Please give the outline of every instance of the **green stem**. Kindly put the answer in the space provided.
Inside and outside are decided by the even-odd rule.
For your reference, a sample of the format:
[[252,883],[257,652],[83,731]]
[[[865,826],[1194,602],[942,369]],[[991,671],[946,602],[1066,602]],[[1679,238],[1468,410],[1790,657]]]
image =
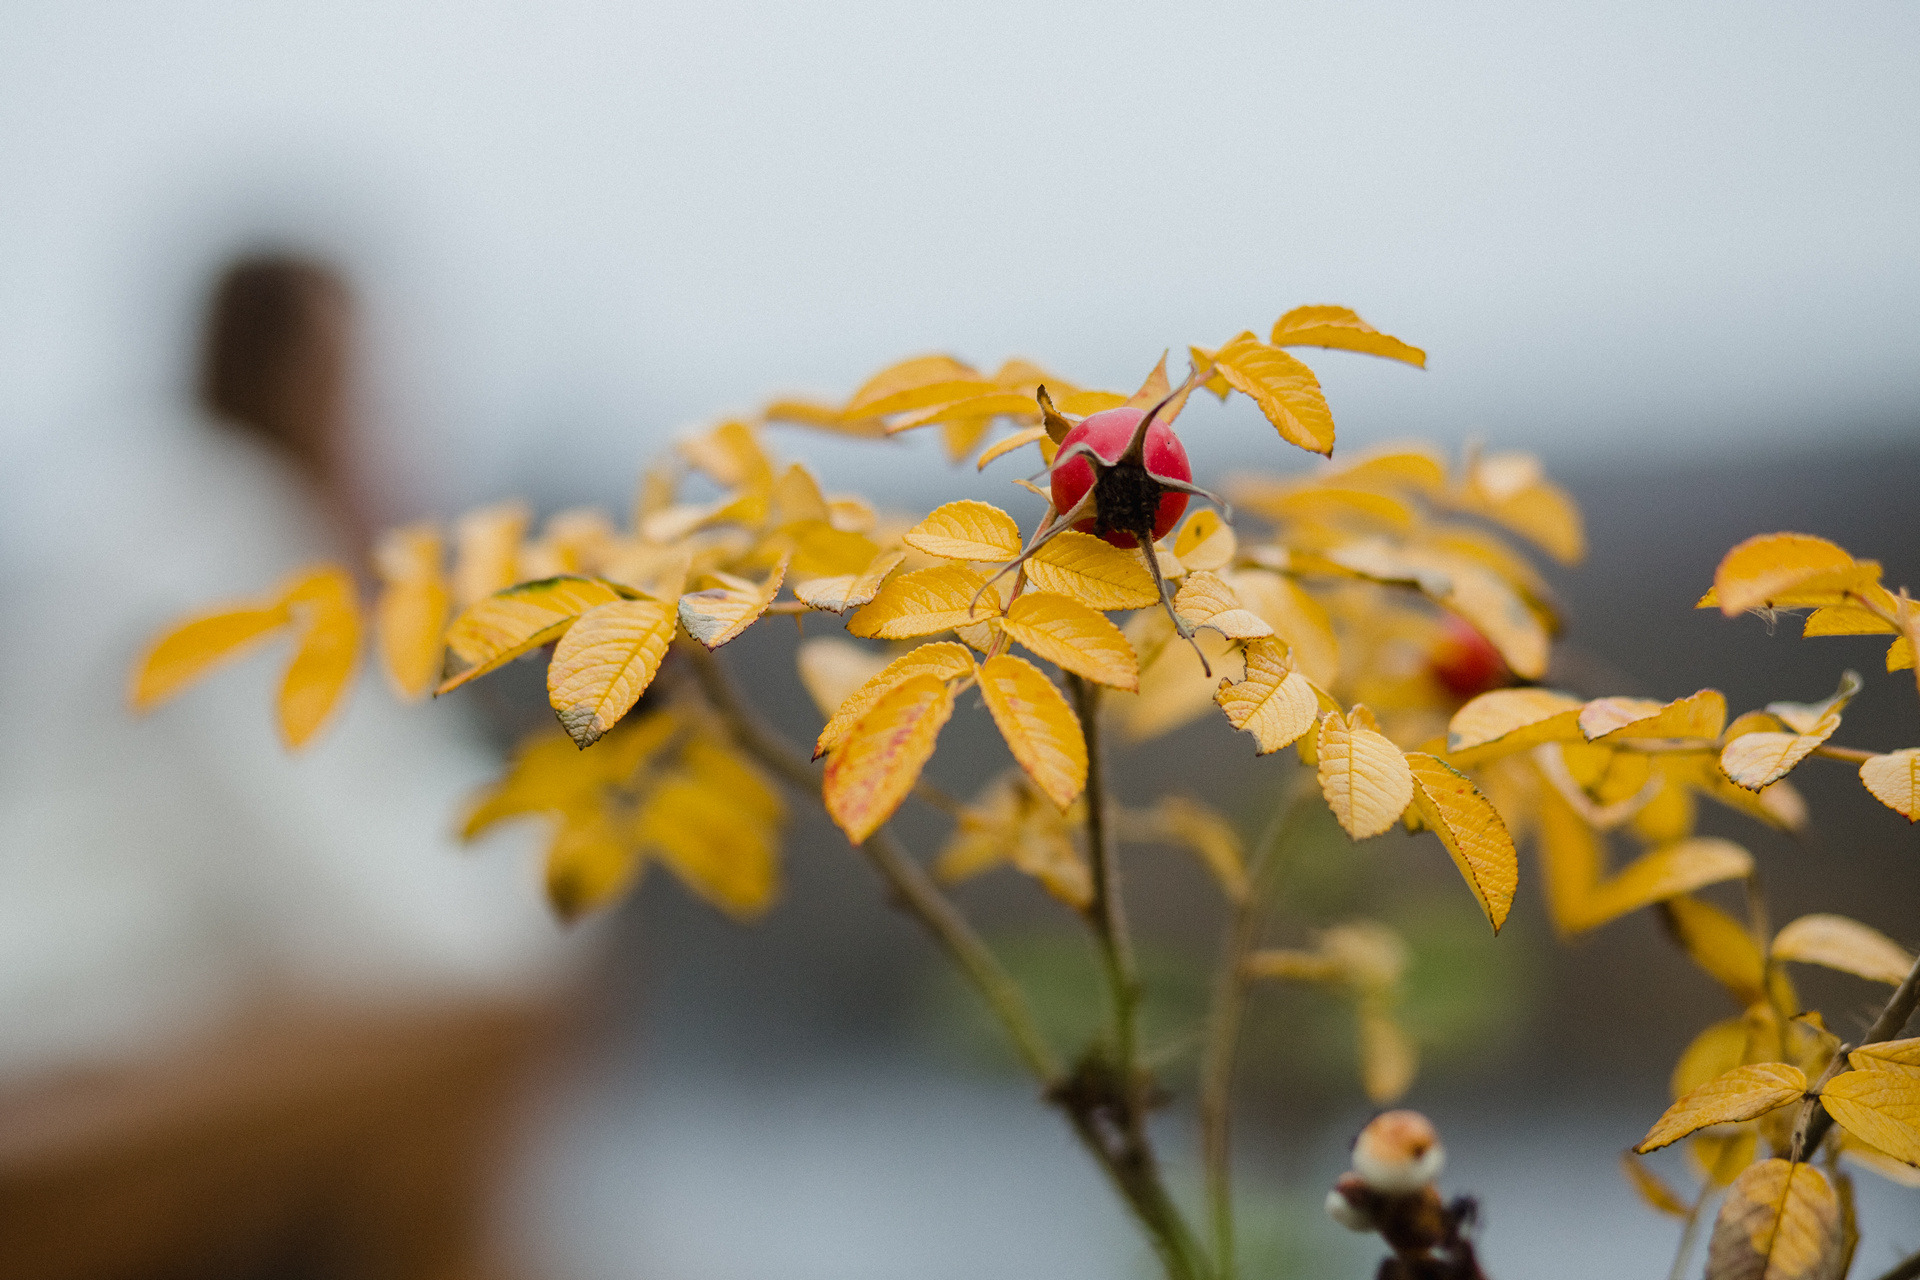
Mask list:
[[1203,1159],[1215,1271],[1218,1280],[1231,1280],[1236,1270],[1231,1171],[1231,1093],[1246,997],[1245,959],[1259,940],[1268,916],[1273,892],[1283,869],[1282,851],[1290,846],[1293,826],[1309,808],[1292,795],[1279,806],[1260,839],[1248,869],[1248,887],[1244,899],[1237,904],[1224,941],[1212,988],[1200,1073],[1199,1106]]

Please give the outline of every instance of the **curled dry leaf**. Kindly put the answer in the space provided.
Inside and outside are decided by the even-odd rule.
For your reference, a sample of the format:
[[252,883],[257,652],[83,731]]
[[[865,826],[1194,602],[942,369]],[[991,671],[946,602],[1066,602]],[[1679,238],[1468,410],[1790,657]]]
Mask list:
[[1582,733],[1589,741],[1636,739],[1693,739],[1718,740],[1726,723],[1726,701],[1718,690],[1704,689],[1687,697],[1663,704],[1651,700],[1631,698],[1600,698],[1586,704],[1577,719]]
[[1438,835],[1497,934],[1508,914],[1518,882],[1517,853],[1511,836],[1496,809],[1466,776],[1433,755],[1415,752],[1405,755],[1413,780],[1413,802],[1426,825]]
[[793,590],[796,597],[813,608],[840,614],[851,608],[869,603],[879,591],[886,578],[905,558],[905,551],[894,550],[878,553],[862,572],[813,579],[795,584]]
[[1187,576],[1175,598],[1174,611],[1189,628],[1210,627],[1231,639],[1246,640],[1273,635],[1273,628],[1265,619],[1243,607],[1238,596],[1226,582],[1210,571],[1196,570]]
[[1772,956],[1777,959],[1816,964],[1898,987],[1913,966],[1914,958],[1886,935],[1849,918],[1835,914],[1819,913],[1800,917],[1781,929],[1773,941]]
[[1071,597],[1096,610],[1146,608],[1158,602],[1159,596],[1138,549],[1120,549],[1093,535],[1069,529],[1053,538],[1026,564],[1026,577],[1036,589]]
[[681,595],[678,604],[678,620],[690,636],[711,651],[736,638],[764,613],[780,590],[788,565],[788,558],[783,556],[764,580],[756,585],[709,589]]
[[1312,370],[1288,353],[1260,341],[1252,332],[1243,332],[1211,355],[1215,373],[1230,386],[1251,397],[1285,440],[1311,452],[1331,456],[1335,440],[1334,422],[1320,385]]
[[580,748],[592,745],[631,709],[656,676],[674,632],[675,612],[656,600],[614,600],[583,613],[559,640],[547,672],[548,697],[563,727]]
[[1007,635],[1040,657],[1092,681],[1134,693],[1139,687],[1139,671],[1134,650],[1118,627],[1101,613],[1071,598],[1047,592],[1026,592],[1014,600],[999,623]]
[[1806,1093],[1807,1078],[1799,1068],[1787,1063],[1771,1062],[1736,1067],[1685,1094],[1669,1107],[1634,1150],[1645,1155],[1709,1126],[1750,1120],[1799,1100]]
[[986,704],[1010,751],[1043,793],[1064,811],[1085,787],[1089,759],[1079,720],[1057,687],[1036,666],[1014,655],[1004,653],[989,660],[979,670],[980,687]]
[[1356,706],[1348,717],[1332,711],[1321,718],[1316,745],[1319,784],[1331,810],[1352,839],[1358,840],[1381,834],[1392,827],[1413,799],[1414,779],[1405,756],[1391,740],[1379,732],[1372,713],[1363,706]]
[[1859,774],[1864,786],[1875,798],[1913,822],[1920,821],[1920,748],[1908,748],[1875,756],[1860,765]]
[[1173,552],[1190,571],[1220,571],[1231,566],[1237,552],[1237,540],[1232,528],[1212,509],[1201,509],[1188,517],[1174,540]]
[[1858,1139],[1908,1165],[1920,1166],[1920,1073],[1904,1070],[1855,1069],[1837,1074],[1822,1087],[1821,1104],[1838,1124]]
[[1293,663],[1305,677],[1321,688],[1331,688],[1339,674],[1339,648],[1332,622],[1323,606],[1290,578],[1270,570],[1253,569],[1233,572],[1224,577],[1244,606],[1270,624],[1275,635],[1288,646]]
[[437,691],[443,694],[559,637],[580,613],[619,598],[619,593],[605,582],[577,577],[560,577],[522,584],[476,602],[454,619],[445,638],[450,655],[465,665],[442,682]]
[[1021,537],[1017,524],[1008,513],[990,504],[974,500],[949,502],[936,509],[901,537],[906,544],[925,553],[950,560],[997,562],[1011,560],[1021,552]]
[[1750,1166],[1733,1183],[1717,1217],[1711,1239],[1706,1274],[1709,1280],[1835,1280],[1845,1251],[1844,1217],[1841,1201],[1827,1177],[1815,1167],[1774,1158]]
[[847,630],[854,636],[899,639],[929,635],[985,621],[999,612],[1000,599],[992,590],[981,596],[986,575],[963,565],[942,565],[898,575],[887,581],[871,601],[848,619]]
[[1310,682],[1292,667],[1286,647],[1272,638],[1257,638],[1245,645],[1246,678],[1238,682],[1223,678],[1214,697],[1232,725],[1255,736],[1257,754],[1268,754],[1289,745],[1314,726],[1320,698]]
[[1033,443],[1040,443],[1044,461],[1050,464],[1052,460],[1048,455],[1054,447],[1044,424],[1024,429],[997,441],[982,452],[976,464],[978,470],[984,470],[985,466],[1002,456]]
[[947,680],[932,674],[915,675],[892,687],[856,722],[827,763],[822,792],[830,815],[855,844],[863,843],[885,822],[912,790],[954,706]]
[[835,749],[875,704],[895,687],[917,676],[930,675],[946,681],[971,675],[975,669],[972,655],[965,645],[948,641],[924,644],[895,659],[858,686],[839,703],[817,739],[814,754],[815,760]]

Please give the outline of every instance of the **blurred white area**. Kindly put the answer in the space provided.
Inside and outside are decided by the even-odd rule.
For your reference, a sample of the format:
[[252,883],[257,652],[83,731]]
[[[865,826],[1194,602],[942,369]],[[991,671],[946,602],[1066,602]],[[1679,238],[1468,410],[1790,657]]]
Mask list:
[[[12,0],[0,59],[0,441],[56,432],[175,390],[181,331],[211,265],[241,242],[284,239],[337,255],[372,301],[385,361],[389,501],[409,513],[512,489],[559,501],[618,496],[606,464],[638,462],[668,430],[796,388],[843,394],[885,360],[936,347],[985,362],[1023,352],[1086,384],[1129,387],[1165,344],[1216,343],[1299,302],[1343,302],[1432,352],[1428,374],[1331,353],[1318,358],[1346,442],[1475,430],[1567,460],[1740,448],[1750,442],[1903,430],[1920,384],[1911,338],[1920,310],[1920,10],[1902,0],[1545,6],[1517,3],[1150,6],[1050,3],[949,6],[854,4],[81,4]],[[1245,405],[1198,415],[1187,435],[1202,467],[1274,442]],[[882,475],[879,453],[834,450],[840,483]]]
[[464,856],[451,831],[456,804],[498,766],[449,706],[405,708],[364,672],[345,707],[300,757],[288,754],[270,724],[289,641],[270,643],[142,720],[127,710],[128,671],[150,635],[172,620],[233,597],[235,585],[264,591],[294,568],[336,551],[323,522],[294,478],[250,440],[179,416],[141,422],[139,431],[71,433],[53,450],[16,448],[0,485],[0,625],[22,642],[0,646],[0,1019],[0,1092],[63,1073],[141,1063],[218,1032],[275,1000],[361,1011],[531,1000],[547,994],[575,968],[584,939],[565,936],[543,904],[532,832]]

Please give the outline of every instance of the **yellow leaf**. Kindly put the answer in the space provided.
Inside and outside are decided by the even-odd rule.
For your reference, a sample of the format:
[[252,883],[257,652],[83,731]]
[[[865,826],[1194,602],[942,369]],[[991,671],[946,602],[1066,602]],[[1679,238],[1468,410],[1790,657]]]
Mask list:
[[1362,1087],[1369,1100],[1376,1106],[1385,1106],[1401,1098],[1412,1085],[1417,1069],[1417,1049],[1410,1037],[1388,1013],[1371,1001],[1363,1001],[1359,1009],[1358,1033]]
[[1175,598],[1174,610],[1190,629],[1210,627],[1231,639],[1249,640],[1273,635],[1273,627],[1263,618],[1242,606],[1238,596],[1226,582],[1210,571],[1194,571],[1187,576]]
[[1437,493],[1444,488],[1446,481],[1446,463],[1426,445],[1418,442],[1411,444],[1386,445],[1363,451],[1330,473],[1346,485],[1405,488],[1428,494]]
[[1696,1133],[1688,1142],[1687,1159],[1702,1179],[1715,1188],[1726,1187],[1752,1164],[1758,1148],[1757,1125],[1746,1124]]
[[946,681],[971,675],[974,669],[973,656],[964,645],[952,642],[936,642],[918,647],[887,664],[835,704],[829,720],[817,739],[814,755],[816,759],[837,747],[876,703],[892,689],[915,676],[932,675]]
[[1079,720],[1057,687],[1037,667],[1014,655],[1002,653],[980,667],[980,685],[986,705],[1015,758],[1045,795],[1063,810],[1084,790],[1089,762]]
[[1587,905],[1585,927],[1595,927],[1640,908],[1717,882],[1745,877],[1752,870],[1752,856],[1733,842],[1711,837],[1696,837],[1654,850],[1635,860],[1611,879],[1598,886]]
[[1201,509],[1189,516],[1174,539],[1173,552],[1189,571],[1217,571],[1230,567],[1237,553],[1237,541],[1233,529],[1212,509]]
[[742,421],[727,421],[703,434],[678,441],[677,449],[689,463],[724,489],[749,489],[763,496],[769,493],[773,483],[772,464],[758,440],[758,434],[752,426]]
[[1232,725],[1255,736],[1257,754],[1268,754],[1285,747],[1312,728],[1319,709],[1318,698],[1310,682],[1292,668],[1286,648],[1277,640],[1259,637],[1245,646],[1246,678],[1238,682],[1222,679],[1214,697]]
[[1332,623],[1324,607],[1289,577],[1268,570],[1252,569],[1227,574],[1224,579],[1247,608],[1268,622],[1277,638],[1287,643],[1293,663],[1304,676],[1321,688],[1332,688],[1339,675],[1339,647]]
[[1886,670],[1890,673],[1914,668],[1916,664],[1916,652],[1911,638],[1902,635],[1888,649],[1885,662]]
[[826,765],[822,791],[830,814],[855,844],[862,843],[889,818],[913,788],[943,726],[951,716],[954,701],[945,679],[934,674],[913,675],[886,691],[847,733]]
[[796,463],[790,465],[774,484],[770,496],[773,522],[782,525],[813,520],[826,521],[831,517],[829,507],[817,481],[804,465]]
[[548,899],[561,919],[571,921],[618,898],[633,884],[642,866],[639,850],[626,840],[603,808],[597,807],[567,813],[547,852],[545,877]]
[[[982,432],[997,416],[1033,414],[1039,411],[1032,393],[1001,390],[987,390],[962,394],[957,398],[933,404],[906,414],[888,427],[889,435],[931,424],[954,426],[977,424]],[[992,386],[978,383],[945,384],[948,388]]]
[[1716,906],[1683,894],[1663,903],[1663,917],[1674,939],[1703,970],[1722,984],[1743,1007],[1765,999],[1765,958],[1748,929]]
[[1773,958],[1821,965],[1868,979],[1898,986],[1913,967],[1914,957],[1885,935],[1845,916],[1821,913],[1800,917],[1781,929],[1773,941]]
[[283,601],[269,605],[244,607],[198,616],[176,626],[156,639],[135,669],[129,687],[129,698],[135,710],[143,713],[160,704],[223,661],[239,657],[289,622],[291,614]]
[[1642,1155],[1668,1145],[1700,1129],[1714,1125],[1750,1120],[1799,1100],[1807,1089],[1807,1078],[1801,1070],[1787,1063],[1771,1062],[1736,1067],[1682,1096],[1665,1112],[1634,1150]]
[[896,550],[879,553],[860,573],[812,579],[794,584],[795,597],[812,607],[840,614],[851,608],[869,603],[878,592],[887,577],[905,558],[906,552]]
[[862,573],[881,553],[877,544],[864,534],[838,529],[825,518],[802,521],[788,525],[766,542],[758,555],[771,560],[790,548],[791,556],[789,567],[795,578],[813,578]]
[[1026,576],[1036,589],[1070,597],[1096,610],[1145,608],[1158,602],[1159,597],[1139,549],[1117,548],[1097,537],[1070,529],[1051,539],[1026,565]]
[[678,620],[691,636],[711,651],[735,639],[763,615],[782,585],[789,562],[784,557],[762,582],[744,589],[724,587],[683,594],[678,601]]
[[288,748],[297,750],[306,744],[334,710],[349,687],[357,664],[360,642],[360,623],[354,581],[344,569],[327,565],[311,573],[288,590],[285,600],[297,616],[305,615],[305,632],[284,676],[277,700],[280,729]]
[[870,419],[845,419],[838,408],[815,401],[797,397],[787,397],[770,402],[761,413],[767,423],[787,423],[855,436],[879,437],[885,435],[882,426]]
[[1070,824],[1075,812],[1063,813],[1037,792],[1024,773],[1014,769],[997,777],[961,814],[953,832],[936,865],[936,874],[947,884],[963,880],[1005,862],[1040,881],[1053,897],[1077,909],[1084,909],[1092,898],[1091,873],[1075,844]]
[[1214,703],[1218,680],[1237,664],[1233,643],[1211,631],[1198,633],[1194,638],[1211,669],[1210,675],[1191,645],[1178,641],[1171,619],[1161,610],[1136,612],[1123,631],[1141,661],[1139,686],[1136,695],[1110,700],[1107,704],[1121,732],[1131,741],[1141,741],[1168,732],[1205,714]]
[[1712,1024],[1700,1033],[1683,1052],[1670,1078],[1670,1094],[1677,1100],[1708,1082],[1744,1064],[1748,1058],[1753,1031],[1745,1018],[1734,1017]]
[[383,590],[376,607],[376,634],[383,665],[395,692],[405,701],[416,701],[430,692],[440,671],[444,655],[443,637],[447,624],[452,596],[438,579],[390,584]]
[[561,724],[580,748],[589,747],[625,715],[652,682],[674,633],[675,615],[665,604],[651,600],[614,600],[584,612],[559,640],[547,673],[548,696]]
[[1717,690],[1706,689],[1667,704],[1645,699],[1614,697],[1596,699],[1586,705],[1578,717],[1582,734],[1590,741],[1633,739],[1699,739],[1718,740],[1726,723],[1726,698]]
[[621,597],[612,587],[600,581],[574,577],[562,577],[521,584],[477,602],[457,616],[447,631],[446,644],[452,655],[467,665],[443,681],[436,692],[445,693],[559,637],[582,612]]
[[681,724],[672,712],[662,711],[627,719],[603,739],[595,752],[583,754],[563,732],[542,733],[524,740],[516,750],[513,762],[502,779],[482,789],[470,802],[462,818],[460,837],[470,841],[500,821],[526,815],[583,811],[597,802],[602,787],[627,783],[638,770],[673,739]]
[[1632,1152],[1625,1152],[1621,1158],[1622,1168],[1629,1182],[1642,1200],[1657,1211],[1678,1218],[1687,1218],[1691,1212],[1687,1204],[1656,1174],[1645,1166]]
[[1850,1065],[1859,1070],[1904,1071],[1920,1077],[1920,1036],[1869,1044],[1851,1052],[1848,1058]]
[[457,522],[455,532],[456,553],[452,593],[456,604],[465,609],[519,581],[517,562],[520,545],[532,518],[524,501],[512,500],[466,513]]
[[1842,1205],[1829,1180],[1816,1168],[1773,1157],[1748,1167],[1734,1182],[1719,1212],[1711,1239],[1706,1275],[1713,1280],[1834,1280],[1846,1249]]
[[1306,365],[1275,347],[1260,342],[1251,332],[1244,332],[1212,355],[1214,369],[1229,385],[1252,398],[1285,440],[1311,452],[1331,456],[1335,437],[1333,419],[1315,374]]
[[[1476,697],[1458,709],[1448,724],[1448,752],[1455,755],[1497,745],[1501,755],[1551,741],[1579,739],[1578,715],[1586,703],[1570,695],[1545,688],[1500,689]],[[1482,753],[1475,759],[1492,758],[1492,754]]]
[[1424,351],[1377,330],[1348,308],[1328,305],[1300,306],[1284,314],[1274,325],[1269,341],[1272,346],[1310,346],[1347,350],[1398,360],[1424,369],[1427,360]]
[[823,717],[831,718],[848,697],[887,666],[889,660],[882,654],[834,636],[804,640],[797,649],[796,662],[801,682]]
[[976,470],[984,470],[985,466],[1000,457],[1033,443],[1042,443],[1043,453],[1049,443],[1046,427],[1042,425],[1024,429],[995,442],[982,452],[977,462]]
[[1920,1166],[1920,1074],[1904,1071],[1855,1070],[1836,1075],[1822,1087],[1821,1104],[1838,1124],[1854,1136],[1906,1164]]
[[1721,768],[1734,783],[1756,791],[1781,779],[1838,730],[1842,710],[1863,686],[1859,675],[1848,670],[1834,696],[1818,704],[1771,703],[1766,712],[1793,732],[1761,730],[1731,736],[1720,756]]
[[688,777],[670,777],[650,791],[635,818],[634,837],[642,846],[654,850],[690,889],[738,919],[751,920],[765,913],[778,892],[778,870],[773,829],[751,805],[743,805],[735,795]]
[[1920,821],[1920,748],[1908,748],[1875,756],[1861,764],[1858,772],[1864,786],[1875,798],[1913,822]]
[[1598,835],[1586,824],[1557,789],[1545,788],[1540,793],[1537,852],[1540,857],[1544,889],[1549,913],[1556,932],[1565,937],[1589,928],[1589,900],[1602,875],[1604,859]]
[[901,537],[907,545],[931,555],[953,560],[999,562],[1013,559],[1019,554],[1022,544],[1018,526],[1010,515],[998,508],[981,501],[963,500],[948,503],[938,508]]
[[1000,611],[1000,598],[992,591],[980,594],[988,576],[961,564],[942,565],[898,575],[885,583],[871,601],[847,620],[847,632],[859,637],[901,639],[933,634],[988,620]]
[[1920,1169],[1902,1162],[1842,1131],[1840,1154],[1842,1159],[1906,1188],[1920,1190]]
[[1372,712],[1358,705],[1347,718],[1333,711],[1321,719],[1316,745],[1320,788],[1333,814],[1352,839],[1358,840],[1381,834],[1392,827],[1413,799],[1414,779],[1406,758],[1394,743],[1378,731]]
[[[1866,574],[1848,552],[1826,539],[1793,533],[1778,533],[1751,537],[1731,549],[1716,568],[1712,595],[1724,615],[1731,617],[1751,609],[1766,607],[1794,607],[1797,602],[1808,604],[1842,603],[1845,590],[1863,588],[1878,578],[1877,568]],[[1818,597],[1828,593],[1837,595],[1833,600]]]
[[1540,479],[1497,499],[1482,498],[1473,508],[1529,539],[1563,564],[1576,564],[1583,558],[1585,549],[1584,525],[1578,508],[1567,493],[1549,482]]
[[1132,692],[1138,689],[1139,675],[1135,653],[1119,629],[1102,614],[1068,597],[1045,592],[1028,592],[1015,599],[1000,622],[1007,635],[1037,655],[1090,680]]
[[1185,847],[1194,853],[1213,875],[1232,902],[1244,902],[1249,890],[1241,841],[1232,824],[1216,811],[1183,796],[1165,796],[1149,812],[1147,826],[1155,837]]
[[1508,915],[1517,885],[1517,854],[1513,840],[1498,812],[1465,775],[1432,755],[1414,752],[1405,757],[1413,778],[1413,801],[1426,825],[1440,837],[1497,934]]

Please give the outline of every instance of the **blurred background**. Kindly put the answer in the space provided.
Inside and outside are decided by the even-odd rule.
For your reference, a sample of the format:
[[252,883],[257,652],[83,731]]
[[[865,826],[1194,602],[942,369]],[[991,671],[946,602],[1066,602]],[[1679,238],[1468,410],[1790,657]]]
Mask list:
[[[1130,388],[1166,345],[1214,345],[1299,303],[1339,302],[1430,352],[1426,373],[1332,353],[1315,359],[1347,449],[1414,435],[1535,451],[1585,507],[1591,555],[1555,578],[1592,691],[1674,697],[1711,683],[1738,709],[1826,695],[1847,665],[1867,676],[1843,737],[1881,750],[1920,741],[1910,680],[1885,675],[1873,640],[1800,641],[1690,609],[1726,546],[1772,528],[1824,534],[1919,586],[1920,14],[1911,4],[985,5],[12,4],[0,50],[0,548],[9,639],[0,659],[0,1238],[0,1265],[34,1276],[1115,1277],[1151,1267],[1094,1171],[977,1030],[923,943],[825,821],[799,815],[788,839],[786,899],[765,924],[743,931],[657,876],[610,917],[564,932],[544,916],[531,832],[458,856],[446,834],[459,801],[541,714],[537,683],[403,712],[374,680],[304,759],[286,760],[268,722],[272,664],[248,663],[138,724],[121,707],[124,668],[153,629],[208,600],[250,593],[325,550],[353,555],[370,529],[520,493],[542,513],[590,502],[625,511],[640,464],[681,434],[789,391],[840,397],[890,359],[940,349],[986,365],[1023,354],[1084,385]],[[1659,1274],[1676,1231],[1633,1200],[1614,1162],[1664,1104],[1671,1061],[1723,998],[1637,915],[1566,947],[1551,939],[1529,870],[1509,929],[1490,940],[1444,861],[1390,837],[1353,849],[1333,830],[1301,911],[1384,913],[1413,937],[1425,991],[1412,1012],[1428,1064],[1410,1101],[1435,1115],[1453,1153],[1446,1186],[1482,1196],[1488,1265],[1501,1276]],[[1317,1205],[1362,1118],[1337,1007],[1263,996],[1245,1077],[1248,1210],[1271,1274],[1367,1274],[1373,1249],[1334,1230]],[[1800,774],[1821,835],[1800,844],[1727,821],[1763,865],[1777,916],[1833,909],[1920,944],[1920,835],[1819,760]],[[1006,488],[947,468],[932,438],[854,444],[782,429],[775,447],[901,510]],[[1122,784],[1223,797],[1252,831],[1285,770],[1210,720],[1119,764]],[[1178,859],[1142,855],[1134,872],[1171,1002],[1199,978],[1179,956],[1211,957],[1208,887]],[[1298,465],[1243,399],[1189,409],[1182,430],[1202,483],[1231,467]],[[1023,886],[989,877],[965,898],[1074,1007],[1073,977],[1046,959],[1063,919]],[[724,655],[795,737],[815,732],[784,628],[758,628]],[[1920,1244],[1920,1193],[1863,1178],[1864,1275]],[[236,388],[218,377],[222,314],[308,354],[269,386]],[[1878,995],[1839,977],[1803,983],[1844,1034]],[[977,778],[956,735],[933,776],[965,792]],[[229,269],[262,257],[301,268],[250,282]]]

